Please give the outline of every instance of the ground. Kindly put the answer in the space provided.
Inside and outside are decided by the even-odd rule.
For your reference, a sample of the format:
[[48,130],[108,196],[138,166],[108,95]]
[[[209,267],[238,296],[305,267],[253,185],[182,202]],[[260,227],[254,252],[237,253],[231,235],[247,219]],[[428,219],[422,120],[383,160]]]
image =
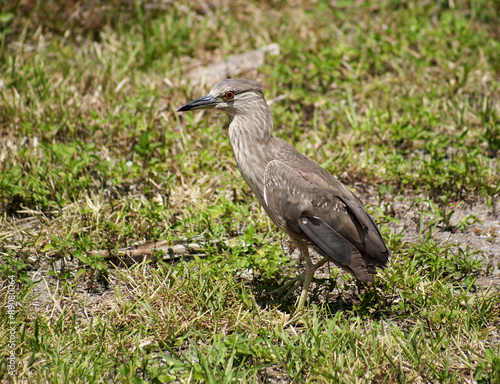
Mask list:
[[[74,2],[18,0],[0,4],[0,306],[0,382],[247,383],[500,383],[500,215],[500,33],[500,8],[496,0],[418,2],[406,1],[183,1],[102,1]],[[290,240],[273,226],[239,174],[227,134],[227,116],[202,112],[177,114],[178,107],[208,93],[218,78],[239,77],[260,80],[273,113],[274,133],[307,154],[359,195],[380,229],[393,257],[390,264],[371,284],[362,284],[328,264],[317,273],[304,311],[294,310],[298,291],[286,299],[268,293],[295,276],[303,267]]]

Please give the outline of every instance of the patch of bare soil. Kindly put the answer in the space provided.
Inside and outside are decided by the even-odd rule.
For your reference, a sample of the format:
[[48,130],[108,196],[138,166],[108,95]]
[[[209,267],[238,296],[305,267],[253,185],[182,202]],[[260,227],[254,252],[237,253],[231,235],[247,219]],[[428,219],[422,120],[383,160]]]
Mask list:
[[[468,246],[471,251],[478,251],[478,257],[484,256],[484,268],[479,274],[476,285],[483,288],[494,287],[500,288],[500,212],[499,214],[500,204],[497,200],[489,207],[484,203],[473,203],[457,202],[454,207],[448,225],[438,225],[434,230],[432,236],[435,241],[441,244],[450,244],[464,249]],[[397,197],[393,200],[382,202],[385,207],[400,223],[388,223],[387,226],[396,233],[402,232],[404,236],[403,241],[418,242],[420,237],[419,226],[425,228],[431,218],[422,212],[431,210],[426,202],[415,203],[414,197]],[[373,206],[380,206],[377,195],[373,193],[363,200]]]

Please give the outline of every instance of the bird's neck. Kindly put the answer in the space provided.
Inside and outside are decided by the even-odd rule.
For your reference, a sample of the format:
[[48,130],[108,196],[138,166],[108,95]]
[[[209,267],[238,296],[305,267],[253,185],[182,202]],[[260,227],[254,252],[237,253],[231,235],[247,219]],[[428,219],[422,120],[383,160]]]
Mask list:
[[266,114],[264,119],[263,117],[254,115],[245,115],[229,116],[229,131],[230,139],[232,144],[241,139],[243,143],[248,146],[254,145],[266,145],[272,135],[273,124],[271,115],[269,111],[269,115]]
[[257,120],[255,116],[235,116],[230,118],[229,133],[231,143],[236,160],[241,173],[259,200],[264,199],[261,195],[264,178],[264,173],[267,163],[272,160],[272,156],[270,144],[273,138],[271,134],[273,125],[270,110],[269,113],[263,120],[262,115]]

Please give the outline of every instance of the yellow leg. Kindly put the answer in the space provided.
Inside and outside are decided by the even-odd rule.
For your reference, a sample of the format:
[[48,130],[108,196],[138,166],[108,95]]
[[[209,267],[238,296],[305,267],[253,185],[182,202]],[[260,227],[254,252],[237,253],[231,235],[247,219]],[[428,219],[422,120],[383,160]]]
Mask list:
[[316,272],[315,266],[312,262],[309,255],[308,247],[304,245],[300,245],[300,249],[303,259],[305,262],[305,272],[300,276],[303,276],[303,280],[301,296],[298,300],[298,305],[296,302],[296,312],[299,312],[304,306],[310,284],[314,276],[315,270]]
[[307,246],[301,244],[299,248],[302,257],[305,262],[305,271],[301,274],[287,283],[283,286],[272,291],[271,294],[275,294],[287,289],[292,286],[292,288],[283,296],[282,300],[286,299],[289,295],[293,293],[298,287],[302,285],[302,291],[300,296],[297,302],[296,311],[300,311],[304,306],[310,284],[313,279],[315,271],[326,263],[329,259],[323,258],[317,264],[313,264],[310,258],[308,248]]

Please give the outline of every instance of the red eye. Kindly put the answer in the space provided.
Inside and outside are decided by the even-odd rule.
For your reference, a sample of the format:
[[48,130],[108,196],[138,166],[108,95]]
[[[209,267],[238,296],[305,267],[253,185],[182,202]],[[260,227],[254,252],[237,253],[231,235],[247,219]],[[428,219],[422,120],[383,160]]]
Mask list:
[[225,93],[225,98],[228,99],[233,99],[234,97],[234,93],[235,92],[229,91]]

